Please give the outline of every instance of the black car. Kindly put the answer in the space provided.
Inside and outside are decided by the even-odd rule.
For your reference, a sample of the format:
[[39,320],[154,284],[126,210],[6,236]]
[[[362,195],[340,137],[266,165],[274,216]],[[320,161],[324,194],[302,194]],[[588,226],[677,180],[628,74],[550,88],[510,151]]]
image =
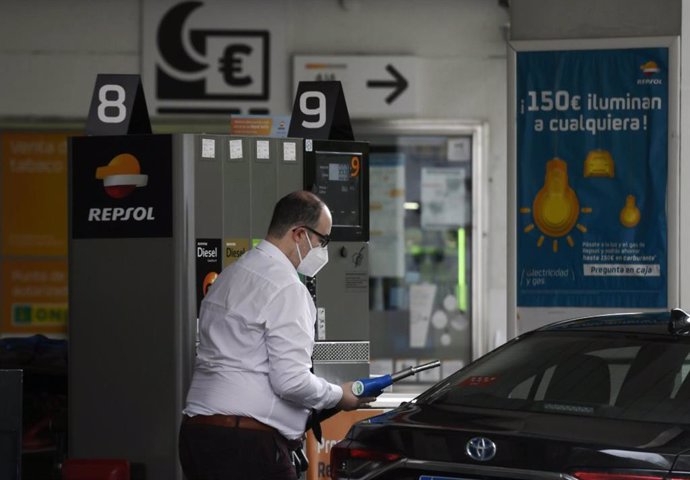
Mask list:
[[383,414],[355,424],[331,452],[332,479],[423,480],[491,480],[508,479],[625,480],[690,479],[690,317],[680,309],[669,312],[596,316],[552,324],[516,338],[431,387],[417,398]]

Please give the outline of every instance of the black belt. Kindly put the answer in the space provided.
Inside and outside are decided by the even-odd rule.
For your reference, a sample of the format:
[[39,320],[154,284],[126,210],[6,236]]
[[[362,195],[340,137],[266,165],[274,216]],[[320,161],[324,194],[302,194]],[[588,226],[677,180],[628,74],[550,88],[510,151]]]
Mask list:
[[182,422],[189,424],[201,424],[235,428],[255,430],[268,431],[278,433],[276,429],[261,422],[251,417],[231,415],[213,414],[215,415],[207,415],[185,416]]
[[276,429],[257,420],[251,417],[232,415],[215,414],[213,415],[200,415],[190,416],[184,415],[183,420],[184,424],[210,425],[231,428],[265,431],[275,433],[286,442],[290,450],[296,450],[302,446],[302,439],[293,440],[285,439]]

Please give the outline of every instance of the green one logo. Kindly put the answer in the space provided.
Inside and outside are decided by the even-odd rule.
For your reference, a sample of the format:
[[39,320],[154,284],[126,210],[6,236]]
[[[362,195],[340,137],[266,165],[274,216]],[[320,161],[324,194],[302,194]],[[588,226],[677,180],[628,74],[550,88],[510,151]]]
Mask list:
[[37,304],[12,304],[12,320],[13,324],[22,326],[35,325],[67,325],[68,311],[66,304],[53,303]]

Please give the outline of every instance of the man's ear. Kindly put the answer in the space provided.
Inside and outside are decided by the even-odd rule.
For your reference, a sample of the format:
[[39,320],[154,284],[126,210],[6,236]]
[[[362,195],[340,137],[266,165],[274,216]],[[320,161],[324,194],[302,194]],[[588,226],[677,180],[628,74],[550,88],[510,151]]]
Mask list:
[[300,232],[304,230],[300,228],[292,228],[290,231],[292,240],[296,243],[299,242],[301,234]]

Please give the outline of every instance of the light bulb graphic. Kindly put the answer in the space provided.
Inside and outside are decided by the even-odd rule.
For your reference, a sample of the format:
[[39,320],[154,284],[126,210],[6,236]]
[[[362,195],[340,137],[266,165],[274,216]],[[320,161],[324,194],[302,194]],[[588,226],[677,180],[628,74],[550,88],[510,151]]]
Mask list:
[[537,194],[533,203],[533,216],[535,224],[544,233],[552,237],[562,237],[572,229],[576,223],[579,211],[579,202],[573,189],[568,185],[567,163],[557,157],[547,162],[546,167],[545,184]]
[[584,163],[584,177],[606,177],[613,178],[615,175],[615,165],[610,152],[600,149],[589,151]]
[[569,183],[566,162],[559,158],[554,158],[546,162],[546,171],[544,184],[535,197],[531,209],[527,207],[519,208],[522,214],[532,213],[534,223],[527,225],[523,232],[528,233],[537,227],[544,235],[540,236],[536,246],[541,247],[544,242],[544,236],[553,237],[552,248],[554,252],[558,252],[558,238],[565,237],[570,248],[574,246],[574,240],[568,233],[575,227],[583,233],[587,231],[586,227],[577,223],[578,218],[580,213],[591,213],[592,209],[588,207],[581,208],[577,195]]
[[631,228],[636,227],[640,220],[640,211],[636,204],[636,199],[634,195],[627,195],[625,205],[621,211],[619,217],[621,224],[627,228]]

